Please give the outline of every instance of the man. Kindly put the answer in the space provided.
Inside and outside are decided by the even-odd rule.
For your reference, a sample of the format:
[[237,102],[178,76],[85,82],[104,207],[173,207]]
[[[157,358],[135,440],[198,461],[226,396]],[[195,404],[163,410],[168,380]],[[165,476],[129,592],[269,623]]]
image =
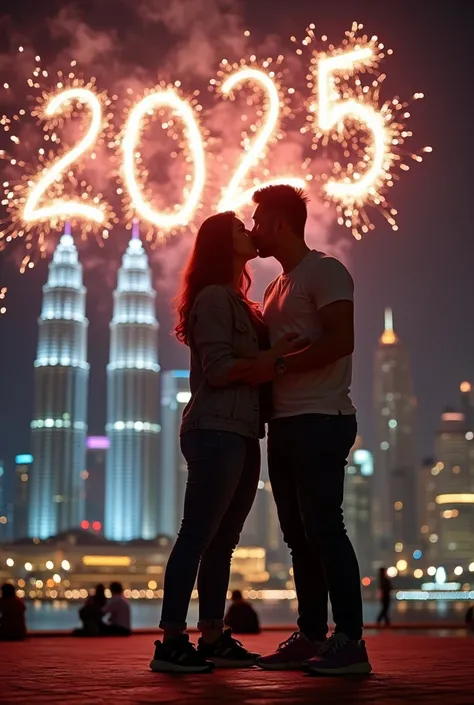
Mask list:
[[232,603],[225,616],[225,622],[226,626],[231,627],[232,633],[239,634],[256,634],[260,633],[260,627],[258,615],[252,606],[248,602],[244,600],[243,596],[240,590],[234,590],[231,597]]
[[123,588],[120,582],[111,582],[110,587],[111,597],[107,602],[103,610],[104,616],[108,616],[108,622],[104,622],[103,627],[103,632],[108,635],[121,636],[128,636],[131,634],[130,615],[130,607],[128,602],[123,595]]
[[[332,674],[370,673],[371,669],[362,635],[362,603],[358,562],[345,529],[342,510],[345,463],[356,436],[357,425],[354,407],[350,399],[351,359],[354,343],[353,310],[353,281],[345,267],[337,260],[307,246],[303,237],[307,215],[307,200],[302,191],[286,185],[264,187],[253,195],[256,207],[252,235],[260,257],[276,257],[284,270],[267,288],[264,299],[264,317],[273,343],[285,334],[293,333],[312,342],[303,349],[273,360],[265,357],[249,375],[249,382],[274,380],[274,411],[268,434],[268,454],[269,474],[284,538],[291,551],[299,613],[298,630],[272,654],[259,659],[258,664],[265,669],[303,668],[315,673]],[[335,633],[327,640],[327,593],[328,589],[336,627]]]

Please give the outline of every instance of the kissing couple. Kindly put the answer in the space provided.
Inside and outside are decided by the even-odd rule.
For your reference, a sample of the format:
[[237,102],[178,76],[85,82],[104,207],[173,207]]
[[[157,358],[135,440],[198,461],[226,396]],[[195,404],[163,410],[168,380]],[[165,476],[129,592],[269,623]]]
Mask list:
[[[287,185],[272,185],[256,191],[253,197],[256,207],[250,232],[232,211],[213,215],[200,226],[185,272],[179,301],[176,337],[190,348],[190,400],[184,411],[180,433],[181,450],[189,468],[181,527],[166,568],[160,628],[164,631],[163,641],[156,641],[151,668],[155,672],[190,673],[210,672],[216,667],[258,667],[268,670],[302,669],[317,674],[365,674],[372,671],[362,636],[362,600],[358,561],[344,525],[342,506],[346,460],[357,436],[356,412],[350,398],[354,330],[353,280],[342,262],[306,245],[307,199],[304,192]],[[260,440],[267,430],[269,476],[283,536],[291,552],[298,607],[298,629],[271,654],[263,656],[248,651],[223,624],[232,555],[256,495],[260,472]],[[274,257],[283,269],[268,286],[261,307],[247,296],[251,283],[247,262],[257,257]],[[188,606],[197,577],[200,641],[195,649],[186,633]],[[328,595],[331,602],[336,629],[328,639]]]

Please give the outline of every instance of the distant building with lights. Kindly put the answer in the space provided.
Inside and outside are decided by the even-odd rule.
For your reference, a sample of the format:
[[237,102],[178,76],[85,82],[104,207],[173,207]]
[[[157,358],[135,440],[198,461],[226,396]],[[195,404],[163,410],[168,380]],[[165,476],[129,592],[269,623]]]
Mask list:
[[426,559],[436,560],[437,554],[437,550],[435,545],[429,541],[429,537],[435,534],[437,530],[437,507],[435,500],[437,494],[436,487],[436,474],[438,469],[434,458],[425,458],[422,462],[418,474],[417,500],[418,504],[418,509],[417,514],[419,527],[418,528],[418,537],[420,545],[423,546],[423,553]]
[[182,516],[187,476],[187,464],[181,452],[179,432],[182,414],[185,406],[190,399],[189,370],[168,370],[161,373],[161,418],[162,430],[158,501],[159,499],[159,533],[170,536],[175,536],[178,532]]
[[29,524],[30,491],[31,481],[31,472],[33,465],[33,456],[29,454],[21,454],[16,456],[15,461],[14,498],[13,533],[15,539],[23,538],[28,536]]
[[474,433],[474,395],[471,383],[467,381],[463,381],[460,385],[461,405],[461,411],[464,415],[465,419],[465,425],[468,433]]
[[280,527],[276,506],[273,496],[268,472],[267,449],[266,438],[260,442],[261,448],[261,472],[256,497],[243,529],[240,540],[240,546],[261,547],[265,550],[267,570],[272,578],[278,578],[284,582],[288,579],[288,570],[291,563],[288,548],[284,542]]
[[122,541],[140,538],[151,539],[158,534],[158,466],[159,450],[158,395],[159,369],[157,343],[158,323],[155,312],[155,296],[148,259],[138,233],[138,226],[134,224],[133,234],[122,260],[122,265],[118,272],[118,281],[114,296],[113,318],[111,322],[110,360],[107,369],[107,434],[110,441],[106,464],[105,534],[108,539]]
[[374,410],[375,424],[373,513],[374,517],[374,532],[376,539],[375,557],[384,562],[392,556],[395,544],[413,545],[417,534],[416,503],[416,455],[414,433],[416,403],[408,354],[394,330],[392,310],[386,308],[384,330],[375,353],[374,370]]
[[435,508],[437,529],[428,535],[428,539],[435,547],[437,559],[448,566],[473,558],[474,513],[474,435],[468,428],[464,413],[446,409],[441,416],[435,443],[436,463],[431,471],[436,485]]
[[3,460],[0,459],[0,542],[4,542],[11,539],[11,527],[12,525],[10,512],[10,508],[7,502],[5,488],[5,470]]
[[88,436],[86,442],[86,470],[84,471],[85,485],[86,490],[85,495],[85,506],[84,523],[83,528],[87,528],[98,522],[104,527],[105,511],[106,460],[108,451],[110,447],[110,439],[106,436]]
[[87,336],[88,322],[85,315],[85,301],[86,291],[83,285],[82,271],[74,241],[67,227],[53,255],[46,284],[43,288],[43,300],[39,326],[39,336],[35,369],[35,410],[32,422],[32,450],[35,461],[30,483],[29,535],[41,539],[78,526],[83,516],[84,508],[84,482],[81,474],[85,467],[85,441],[87,430],[87,391],[88,387]]
[[361,439],[358,437],[355,444],[350,453],[346,470],[344,501],[344,518],[348,534],[354,546],[359,562],[362,574],[369,576],[373,574],[374,546],[374,537],[372,527],[372,500],[374,476],[374,465],[372,452],[363,448]]

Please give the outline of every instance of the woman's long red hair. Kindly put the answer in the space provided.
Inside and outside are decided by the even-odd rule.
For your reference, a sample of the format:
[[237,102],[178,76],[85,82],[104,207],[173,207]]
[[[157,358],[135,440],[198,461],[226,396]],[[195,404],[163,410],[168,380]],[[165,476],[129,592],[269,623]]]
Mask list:
[[[233,224],[236,215],[232,212],[225,212],[211,216],[204,221],[198,231],[192,251],[184,271],[182,287],[177,299],[178,322],[175,328],[176,337],[181,342],[188,344],[188,329],[189,317],[196,297],[203,288],[209,285],[231,285],[233,278]],[[251,285],[251,276],[245,266],[239,283],[240,293],[252,308],[256,305],[248,299],[248,292]]]

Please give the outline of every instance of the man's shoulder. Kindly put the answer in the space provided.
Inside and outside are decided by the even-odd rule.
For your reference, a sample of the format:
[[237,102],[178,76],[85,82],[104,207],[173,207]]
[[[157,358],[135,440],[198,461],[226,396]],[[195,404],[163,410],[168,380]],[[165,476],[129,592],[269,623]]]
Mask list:
[[321,251],[314,250],[310,253],[314,253],[309,264],[310,275],[327,279],[340,277],[345,278],[352,278],[349,271],[340,259],[334,256]]
[[309,263],[311,267],[319,267],[317,268],[326,267],[324,268],[333,267],[339,267],[345,269],[346,268],[342,261],[333,255],[327,253],[323,251],[311,250],[310,255]]

